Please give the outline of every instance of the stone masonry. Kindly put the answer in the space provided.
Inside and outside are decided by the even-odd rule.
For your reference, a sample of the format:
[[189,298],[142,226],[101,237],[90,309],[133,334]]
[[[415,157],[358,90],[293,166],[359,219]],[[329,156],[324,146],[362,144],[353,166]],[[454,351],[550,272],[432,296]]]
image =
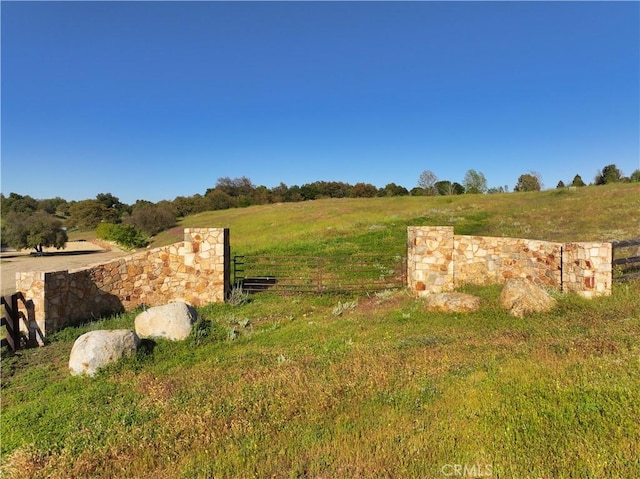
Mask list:
[[[29,326],[30,334],[42,342],[47,334],[78,322],[110,313],[130,310],[142,305],[154,306],[179,301],[198,306],[226,300],[230,284],[230,257],[229,230],[220,228],[185,228],[183,242],[133,254],[102,264],[70,271],[16,273],[16,288],[27,300],[27,307],[21,307]],[[417,296],[450,291],[465,283],[485,284],[503,283],[512,278],[526,278],[547,286],[589,297],[612,294],[611,243],[557,243],[524,239],[454,235],[452,226],[407,227],[407,284],[410,291]]]
[[586,297],[611,294],[611,243],[557,243],[526,239],[453,235],[453,227],[408,227],[407,275],[409,289],[416,297],[452,290],[466,283],[480,284],[503,283],[512,278],[526,278],[544,285],[568,292],[575,292]]
[[104,314],[131,310],[141,305],[155,306],[174,301],[182,301],[195,306],[225,301],[230,283],[230,262],[229,229],[215,228],[191,228],[184,230],[184,242],[132,254],[106,263],[69,271],[16,273],[16,288],[30,300],[28,310],[23,312],[30,323],[30,329],[38,328],[40,337],[74,323]]

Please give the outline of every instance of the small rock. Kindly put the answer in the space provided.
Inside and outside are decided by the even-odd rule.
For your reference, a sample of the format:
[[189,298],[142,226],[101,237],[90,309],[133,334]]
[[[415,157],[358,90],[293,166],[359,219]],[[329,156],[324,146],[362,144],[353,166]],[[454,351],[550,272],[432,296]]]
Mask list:
[[507,281],[501,293],[500,299],[501,303],[513,316],[520,317],[530,313],[543,312],[550,310],[556,305],[556,300],[542,287],[529,280],[522,278],[515,278]]
[[136,334],[129,330],[98,330],[86,333],[77,338],[72,348],[69,361],[69,368],[72,375],[79,375],[84,374],[93,376],[98,369],[106,365],[116,361],[125,355],[135,353],[141,341]]
[[447,292],[445,293],[441,293],[431,294],[425,297],[425,307],[429,310],[433,311],[456,312],[469,312],[478,310],[480,308],[481,302],[480,298],[469,294],[452,292]]
[[193,325],[197,319],[197,312],[193,307],[185,303],[177,302],[161,306],[152,307],[141,313],[135,319],[135,330],[139,337],[144,338],[163,338],[171,340],[183,340],[187,338],[191,332]]

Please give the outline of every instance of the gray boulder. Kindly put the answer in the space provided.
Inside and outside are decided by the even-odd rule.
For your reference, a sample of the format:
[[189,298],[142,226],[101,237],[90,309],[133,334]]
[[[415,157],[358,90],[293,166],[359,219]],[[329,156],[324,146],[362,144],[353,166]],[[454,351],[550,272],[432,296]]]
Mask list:
[[193,325],[197,319],[197,312],[193,307],[185,303],[177,302],[161,306],[152,307],[141,313],[135,319],[135,330],[139,337],[144,338],[163,338],[171,340],[183,340],[187,338],[191,332]]
[[556,304],[556,300],[542,287],[529,280],[522,278],[515,278],[507,281],[501,293],[500,300],[502,306],[508,310],[512,316],[521,317],[531,313],[550,311]]
[[425,306],[427,310],[435,311],[454,312],[469,312],[478,310],[480,308],[481,302],[480,298],[469,294],[453,292],[447,292],[445,293],[441,293],[431,294],[425,297]]
[[114,362],[126,355],[135,353],[141,341],[136,334],[129,330],[98,330],[86,333],[77,338],[72,348],[69,361],[69,368],[72,375],[79,375],[84,374],[93,376],[98,369],[106,365]]

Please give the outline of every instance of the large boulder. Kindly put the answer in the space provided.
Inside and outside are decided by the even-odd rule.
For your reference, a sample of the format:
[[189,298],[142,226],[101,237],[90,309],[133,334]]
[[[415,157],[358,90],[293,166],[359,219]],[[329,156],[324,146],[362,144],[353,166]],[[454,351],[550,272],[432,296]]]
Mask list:
[[425,297],[425,306],[427,310],[435,311],[454,312],[469,312],[478,310],[480,308],[481,302],[480,298],[469,294],[453,292],[430,294]]
[[507,281],[501,293],[500,299],[502,306],[508,310],[512,316],[522,317],[527,314],[548,311],[556,305],[556,301],[544,288],[529,280],[522,278],[515,278]]
[[171,340],[183,340],[187,338],[191,332],[193,325],[197,319],[197,312],[193,307],[185,303],[177,302],[161,306],[152,307],[139,314],[135,319],[135,330],[139,337],[144,338],[163,338]]
[[69,361],[69,368],[72,375],[79,375],[84,374],[93,376],[98,369],[108,364],[115,362],[123,356],[130,354],[135,353],[140,343],[139,337],[133,332],[129,330],[96,330],[84,334],[77,338],[72,348]]

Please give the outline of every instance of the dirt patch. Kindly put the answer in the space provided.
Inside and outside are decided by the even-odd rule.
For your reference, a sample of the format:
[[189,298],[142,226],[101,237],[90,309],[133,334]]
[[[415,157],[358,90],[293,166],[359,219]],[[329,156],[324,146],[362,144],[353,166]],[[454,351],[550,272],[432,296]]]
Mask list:
[[0,269],[1,273],[0,284],[0,295],[9,294],[15,292],[15,276],[17,272],[42,271],[50,272],[68,270],[105,262],[129,254],[112,246],[105,247],[89,241],[69,241],[64,249],[58,250],[54,248],[45,248],[42,256],[35,256],[31,254],[33,250],[9,251],[1,251],[0,256]]

